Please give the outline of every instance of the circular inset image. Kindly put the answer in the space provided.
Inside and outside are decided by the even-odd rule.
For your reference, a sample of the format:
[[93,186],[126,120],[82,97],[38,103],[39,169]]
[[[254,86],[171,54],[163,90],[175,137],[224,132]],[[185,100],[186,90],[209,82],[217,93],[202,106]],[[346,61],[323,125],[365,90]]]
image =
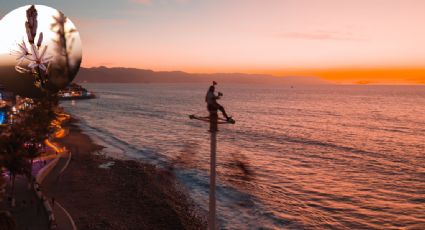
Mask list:
[[61,12],[51,7],[40,5],[27,5],[14,10],[9,13],[0,20],[0,84],[13,92],[25,97],[36,97],[40,95],[44,92],[55,92],[65,87],[71,83],[79,70],[82,59],[82,46],[79,33],[72,21]]

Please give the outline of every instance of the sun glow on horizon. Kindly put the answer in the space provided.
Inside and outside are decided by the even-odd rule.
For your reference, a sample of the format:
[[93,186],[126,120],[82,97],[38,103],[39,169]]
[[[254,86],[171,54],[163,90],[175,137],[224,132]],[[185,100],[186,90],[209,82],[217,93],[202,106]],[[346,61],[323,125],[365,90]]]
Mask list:
[[62,2],[52,3],[56,8],[65,10],[76,22],[85,42],[85,54],[82,64],[85,68],[99,66],[150,69],[157,71],[182,71],[192,73],[231,73],[236,72],[260,74],[271,74],[279,76],[317,76],[334,82],[367,83],[382,82],[424,82],[425,75],[419,69],[425,69],[425,31],[420,29],[425,18],[425,0],[402,0],[350,1],[328,0],[317,1],[309,0],[271,0],[267,2],[257,0],[247,1],[241,0],[227,1],[223,0],[209,1],[168,1],[150,0],[148,5],[137,1],[108,1],[104,4],[94,1],[76,0],[78,4]]

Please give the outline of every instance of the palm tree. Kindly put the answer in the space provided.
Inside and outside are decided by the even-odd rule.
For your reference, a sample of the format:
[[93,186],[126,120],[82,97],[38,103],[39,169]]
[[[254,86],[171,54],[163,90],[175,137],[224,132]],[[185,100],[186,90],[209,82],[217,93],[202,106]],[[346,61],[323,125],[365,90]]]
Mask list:
[[25,158],[23,154],[17,153],[13,153],[11,154],[7,154],[4,158],[2,164],[9,172],[11,181],[11,188],[10,195],[12,199],[12,206],[14,206],[14,193],[16,176],[19,175],[24,175],[29,176],[30,173],[29,168],[30,167],[28,162]]
[[14,204],[14,194],[15,180],[17,175],[28,175],[29,171],[29,165],[22,151],[23,144],[27,139],[27,135],[22,130],[20,126],[16,125],[10,129],[9,135],[5,135],[0,138],[0,143],[1,165],[9,171],[11,186],[11,192],[10,194],[12,198],[12,207]]
[[27,144],[24,150],[25,156],[25,157],[30,159],[29,174],[29,179],[30,181],[28,185],[28,189],[32,188],[34,184],[34,179],[32,175],[33,165],[34,159],[40,155],[39,149],[38,147],[39,143],[32,140],[29,142],[27,142]]

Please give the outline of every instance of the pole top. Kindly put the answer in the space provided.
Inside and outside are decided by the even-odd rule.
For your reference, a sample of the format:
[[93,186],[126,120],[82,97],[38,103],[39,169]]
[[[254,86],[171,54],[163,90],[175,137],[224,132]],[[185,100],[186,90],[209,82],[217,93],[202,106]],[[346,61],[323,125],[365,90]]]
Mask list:
[[[197,120],[198,120],[206,122],[210,122],[210,117],[208,116],[202,116],[192,115],[188,115],[189,119],[194,120],[192,119]],[[218,118],[217,121],[218,124],[234,124],[236,123],[235,120],[231,119],[229,120],[221,118]]]

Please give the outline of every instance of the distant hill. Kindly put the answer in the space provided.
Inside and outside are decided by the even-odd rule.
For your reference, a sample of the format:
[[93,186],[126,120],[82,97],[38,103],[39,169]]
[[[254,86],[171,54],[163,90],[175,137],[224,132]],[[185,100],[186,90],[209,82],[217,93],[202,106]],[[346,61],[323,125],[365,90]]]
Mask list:
[[278,77],[270,75],[253,74],[233,73],[198,74],[194,74],[178,71],[155,71],[142,69],[128,68],[123,68],[119,67],[115,68],[99,67],[95,67],[93,68],[81,68],[74,81],[78,83],[86,82],[91,83],[183,83],[206,82],[210,82],[213,80],[223,83],[248,83],[255,84],[264,83],[288,85],[307,85],[330,84],[316,77]]

